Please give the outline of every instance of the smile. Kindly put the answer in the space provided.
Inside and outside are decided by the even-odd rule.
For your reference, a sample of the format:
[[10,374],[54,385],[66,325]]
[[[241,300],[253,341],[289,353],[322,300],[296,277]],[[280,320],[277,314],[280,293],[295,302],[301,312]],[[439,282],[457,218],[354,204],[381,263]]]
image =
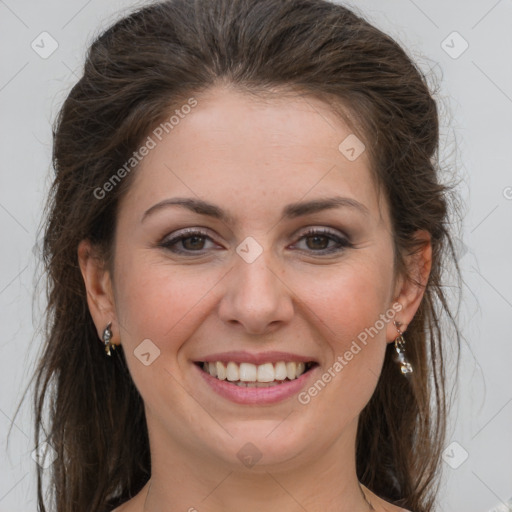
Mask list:
[[260,359],[261,363],[242,361],[233,361],[225,358],[222,362],[211,357],[209,361],[195,361],[195,366],[209,388],[217,394],[233,402],[241,404],[272,404],[291,397],[299,392],[306,384],[319,366],[316,361],[283,361],[265,362]]
[[219,380],[226,380],[241,387],[268,387],[295,380],[312,367],[316,363],[310,362],[306,363],[302,362],[287,362],[281,361],[274,363],[270,362],[258,365],[245,362],[239,363],[232,361],[226,363],[219,361],[207,362],[200,363],[202,370]]

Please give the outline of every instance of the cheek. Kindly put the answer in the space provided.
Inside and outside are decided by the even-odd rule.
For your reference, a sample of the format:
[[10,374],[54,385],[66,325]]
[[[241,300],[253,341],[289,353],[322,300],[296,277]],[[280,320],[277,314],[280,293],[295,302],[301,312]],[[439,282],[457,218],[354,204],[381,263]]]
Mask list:
[[215,284],[219,281],[218,272],[201,273],[193,266],[177,268],[162,262],[162,258],[156,263],[154,257],[142,251],[139,255],[122,254],[116,262],[116,313],[120,323],[121,341],[129,370],[134,383],[144,400],[146,407],[154,411],[162,411],[172,403],[175,413],[187,414],[187,405],[190,401],[186,389],[181,385],[177,385],[175,376],[181,373],[179,357],[181,347],[203,323],[207,310],[209,292],[215,291]]
[[[381,261],[376,258],[361,254],[356,258],[341,265],[331,272],[326,272],[322,269],[306,280],[302,279],[296,281],[305,283],[296,288],[297,293],[311,311],[318,319],[317,323],[336,354],[348,350],[352,341],[357,339],[360,334],[377,325],[378,335],[374,335],[371,339],[380,340],[385,339],[385,329],[379,320],[380,316],[390,309],[391,305],[390,299],[392,295],[392,267],[387,262],[388,258],[383,257]],[[364,335],[359,338],[364,339]]]
[[220,272],[199,272],[195,265],[176,267],[146,253],[142,252],[138,255],[120,257],[117,267],[116,296],[116,310],[124,335],[122,342],[126,349],[132,351],[145,339],[151,339],[161,350],[162,355],[178,351],[181,344],[200,326],[208,293],[215,290],[215,285],[219,280]]
[[[319,331],[319,335],[329,347],[329,357],[324,363],[317,379],[301,398],[303,403],[309,403],[314,408],[316,417],[337,418],[330,426],[320,425],[313,426],[318,436],[325,435],[326,427],[336,431],[337,425],[347,423],[358,415],[366,405],[375,391],[387,347],[385,323],[379,317],[391,307],[388,303],[389,289],[386,285],[389,273],[382,275],[380,266],[372,267],[367,265],[364,272],[354,266],[334,274],[316,287],[316,294],[309,294],[308,306],[317,318],[315,323]],[[302,292],[307,296],[307,289]]]

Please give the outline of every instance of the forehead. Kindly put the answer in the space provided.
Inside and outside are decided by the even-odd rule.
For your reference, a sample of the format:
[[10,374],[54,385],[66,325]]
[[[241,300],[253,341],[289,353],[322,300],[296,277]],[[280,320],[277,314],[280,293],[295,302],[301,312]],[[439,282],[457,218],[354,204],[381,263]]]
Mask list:
[[369,159],[361,143],[346,124],[327,103],[310,96],[289,96],[259,97],[225,88],[215,88],[195,97],[197,104],[193,109],[184,109],[180,116],[175,116],[173,124],[164,124],[149,134],[155,145],[139,164],[126,200],[147,204],[175,196],[194,196],[220,202],[227,210],[239,207],[249,214],[263,208],[272,209],[277,204],[295,202],[303,198],[312,199],[338,194],[355,198],[375,212],[379,212],[376,188],[369,167]]

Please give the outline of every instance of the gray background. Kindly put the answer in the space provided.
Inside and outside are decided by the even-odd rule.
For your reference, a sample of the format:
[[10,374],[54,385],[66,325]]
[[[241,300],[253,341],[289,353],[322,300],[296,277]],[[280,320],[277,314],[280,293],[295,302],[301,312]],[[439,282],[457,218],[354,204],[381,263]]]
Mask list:
[[[503,503],[512,497],[512,342],[510,332],[512,305],[512,275],[510,268],[512,245],[512,175],[510,163],[512,104],[512,0],[479,0],[464,2],[440,0],[366,0],[350,4],[404,45],[424,70],[436,74],[440,88],[438,96],[442,110],[442,157],[447,167],[456,169],[460,180],[459,192],[467,204],[463,232],[459,234],[459,260],[463,274],[463,299],[459,319],[464,336],[458,394],[451,411],[451,424],[443,465],[443,483],[439,512],[478,512],[505,510]],[[137,4],[127,1],[72,0],[68,1],[0,0],[1,69],[0,74],[0,142],[1,146],[0,197],[1,250],[0,255],[0,323],[3,333],[0,342],[0,512],[35,511],[35,487],[30,399],[25,401],[15,421],[7,448],[7,434],[18,403],[32,373],[41,336],[37,333],[44,304],[44,294],[34,292],[37,276],[37,231],[50,178],[51,124],[64,97],[79,76],[85,49],[99,31]],[[30,45],[39,44],[38,52],[51,50],[51,39],[39,35],[46,30],[59,46],[48,58],[42,58]]]

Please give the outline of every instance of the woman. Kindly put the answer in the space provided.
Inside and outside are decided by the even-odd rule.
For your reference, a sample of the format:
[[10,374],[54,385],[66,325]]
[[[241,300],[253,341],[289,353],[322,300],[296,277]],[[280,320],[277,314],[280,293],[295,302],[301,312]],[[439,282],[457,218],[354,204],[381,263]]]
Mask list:
[[[441,286],[441,263],[453,254],[447,224],[447,190],[437,177],[438,119],[436,105],[420,71],[393,40],[344,7],[321,0],[176,0],[149,5],[116,23],[91,45],[83,75],[63,104],[54,135],[55,180],[50,201],[44,248],[49,281],[48,336],[37,376],[36,416],[37,442],[41,442],[44,406],[50,403],[47,441],[57,454],[50,481],[56,512],[229,511],[432,511],[435,501],[447,409],[440,319],[448,310]],[[38,476],[40,508],[44,511],[41,471]]]

